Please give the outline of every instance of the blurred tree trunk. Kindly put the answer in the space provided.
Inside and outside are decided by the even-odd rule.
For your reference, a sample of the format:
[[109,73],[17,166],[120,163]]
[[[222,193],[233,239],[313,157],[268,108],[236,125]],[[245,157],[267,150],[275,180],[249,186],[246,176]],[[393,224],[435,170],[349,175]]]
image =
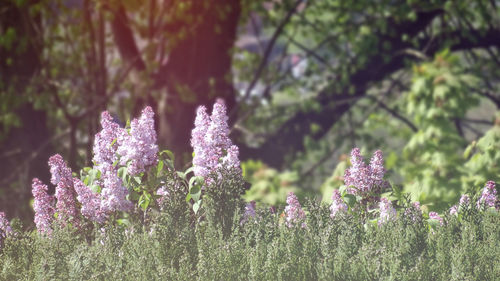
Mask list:
[[[188,9],[185,13],[190,16],[191,20],[179,20],[167,24],[162,31],[167,33],[170,38],[175,38],[168,55],[168,62],[160,68],[154,78],[155,82],[154,89],[167,88],[167,97],[155,102],[149,92],[147,98],[138,98],[135,108],[135,115],[146,104],[151,105],[157,113],[158,141],[161,146],[173,151],[177,159],[177,164],[182,165],[190,161],[190,133],[193,127],[196,108],[202,104],[210,108],[217,98],[223,98],[229,110],[235,105],[235,92],[232,84],[231,69],[231,49],[234,44],[241,8],[239,0],[224,0],[220,1],[186,1]],[[142,71],[146,69],[146,65],[142,58],[135,42],[131,28],[124,8],[120,6],[114,10],[114,17],[111,23],[114,37],[122,59],[137,71]]]
[[241,9],[239,0],[226,0],[222,1],[216,1],[207,9],[203,7],[204,1],[195,1],[192,13],[203,18],[203,23],[197,25],[194,31],[176,45],[169,55],[169,60],[160,73],[163,82],[167,88],[168,94],[164,111],[160,113],[159,142],[167,144],[167,148],[172,148],[178,158],[184,157],[177,163],[184,163],[190,159],[190,135],[193,127],[196,108],[201,104],[206,105],[209,110],[217,98],[223,98],[229,111],[235,104],[235,91],[232,84],[231,67],[231,49],[234,44]]
[[10,48],[0,47],[0,92],[3,100],[2,104],[9,107],[7,111],[12,109],[21,122],[21,126],[11,127],[5,123],[0,124],[0,131],[8,133],[0,141],[0,186],[2,211],[7,211],[9,217],[19,217],[25,220],[32,220],[32,213],[30,207],[21,203],[29,201],[31,195],[31,178],[36,177],[47,183],[49,179],[47,161],[52,152],[52,148],[50,144],[50,134],[46,122],[46,112],[35,109],[28,99],[26,95],[36,95],[36,93],[26,93],[30,81],[40,68],[40,54],[41,50],[38,30],[42,28],[40,15],[29,10],[31,5],[35,4],[39,1],[28,1],[24,4],[15,4],[10,1],[3,1],[0,5],[0,31],[15,30],[15,37]]

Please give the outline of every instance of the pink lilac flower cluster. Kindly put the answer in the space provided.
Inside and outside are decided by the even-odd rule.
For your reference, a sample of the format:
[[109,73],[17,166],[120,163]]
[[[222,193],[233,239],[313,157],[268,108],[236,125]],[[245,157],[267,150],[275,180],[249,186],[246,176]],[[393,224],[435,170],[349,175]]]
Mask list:
[[337,189],[333,191],[332,199],[332,203],[329,209],[331,213],[330,216],[332,219],[335,218],[336,215],[342,212],[346,212],[348,209],[348,207],[346,203],[342,200],[340,192]]
[[420,208],[420,202],[416,201],[417,202],[413,202],[408,208],[406,208],[403,214],[403,216],[411,221],[416,223],[421,222],[423,218],[421,209]]
[[[95,213],[90,217],[103,219],[103,214],[108,215],[113,212],[118,211],[129,211],[133,206],[132,202],[127,200],[128,191],[117,174],[118,167],[112,164],[118,160],[119,151],[123,154],[119,161],[126,165],[126,161],[131,161],[128,172],[132,174],[139,172],[148,163],[155,160],[151,160],[151,156],[143,158],[136,154],[143,150],[149,153],[155,146],[157,153],[156,140],[156,132],[154,132],[154,123],[152,111],[150,107],[145,107],[139,120],[135,119],[131,122],[131,133],[129,134],[125,128],[121,128],[118,124],[114,122],[110,114],[106,111],[101,114],[101,122],[102,130],[96,136],[93,149],[94,157],[94,161],[102,175],[98,182],[103,188],[100,196],[100,205],[98,213]],[[97,210],[97,207],[92,204],[85,208],[88,210]],[[142,128],[146,132],[137,132]],[[95,201],[86,201],[86,205]],[[89,193],[82,190],[85,193]]]
[[118,135],[117,141],[118,145],[116,152],[120,155],[120,164],[125,165],[130,161],[127,172],[132,175],[135,175],[145,171],[145,168],[149,166],[156,165],[158,161],[158,147],[156,143],[156,132],[154,126],[154,113],[151,107],[147,106],[142,112],[140,118],[131,120],[130,130],[129,134],[126,130],[122,129]]
[[246,223],[250,218],[255,218],[256,216],[256,202],[254,201],[250,201],[252,202],[247,203],[245,207],[245,211],[243,215],[243,217],[240,223],[242,225]]
[[128,191],[117,174],[117,168],[113,164],[118,158],[123,166],[130,162],[128,173],[134,175],[144,171],[146,167],[156,164],[158,148],[156,144],[156,133],[154,129],[154,113],[150,107],[145,107],[139,119],[134,119],[131,123],[130,133],[113,121],[111,115],[106,111],[101,114],[101,122],[102,130],[96,134],[93,149],[94,155],[93,159],[97,169],[101,172],[101,178],[95,182],[103,187],[101,194],[94,192],[80,180],[72,177],[72,172],[60,155],[54,155],[49,160],[50,171],[52,175],[51,181],[56,187],[55,197],[57,201],[55,210],[53,206],[55,199],[47,193],[47,187],[37,179],[33,179],[33,194],[35,198],[35,222],[39,231],[45,233],[50,233],[50,227],[56,209],[58,213],[57,219],[64,225],[69,222],[79,225],[79,210],[76,205],[75,197],[81,204],[81,212],[84,217],[99,223],[104,223],[111,212],[119,211],[130,211],[133,207],[133,203],[127,200]]
[[444,224],[443,218],[441,218],[437,212],[429,212],[429,218],[432,219],[439,221],[441,226],[445,225]]
[[[344,182],[347,187],[349,193],[359,195],[366,197],[370,194],[376,194],[380,193],[381,189],[389,184],[383,179],[385,173],[384,162],[382,153],[379,149],[374,153],[369,165],[366,165],[361,154],[359,148],[354,148],[351,152],[351,167],[345,171],[344,178]],[[355,188],[350,188],[352,186]]]
[[493,207],[494,209],[497,200],[496,196],[497,192],[495,188],[495,182],[491,181],[488,181],[483,189],[481,196],[477,202],[477,204],[476,202],[477,208],[489,208]]
[[12,233],[12,229],[8,220],[4,212],[0,212],[0,241]]
[[303,228],[306,227],[305,221],[304,223],[305,218],[305,212],[303,211],[299,201],[295,194],[292,192],[290,192],[287,197],[286,201],[287,205],[285,208],[285,216],[286,224],[288,227],[292,227],[301,222],[302,222],[301,225]]
[[[167,187],[168,186],[163,185],[159,187],[156,192],[157,195],[161,197],[157,199],[158,206],[159,204],[160,208],[166,200],[170,197],[170,193]],[[164,182],[161,182],[161,184],[164,184]]]
[[48,195],[48,190],[47,185],[43,184],[38,178],[34,178],[32,184],[32,193],[34,197],[33,209],[35,213],[35,217],[34,221],[39,232],[45,234],[50,234],[52,231],[51,225],[54,218],[55,209],[54,206],[54,200],[53,196]]
[[128,190],[123,184],[122,179],[118,177],[115,168],[111,165],[105,165],[101,176],[101,180],[104,187],[101,193],[101,207],[103,211],[109,214],[116,211],[130,211],[133,207],[133,203],[126,198],[128,194]]
[[396,219],[397,213],[395,209],[392,205],[392,202],[390,201],[386,198],[381,198],[379,203],[380,215],[378,222],[379,225],[381,225]]
[[101,202],[100,195],[94,192],[79,179],[73,178],[73,184],[75,189],[78,195],[77,199],[81,204],[81,212],[83,216],[92,221],[100,223],[104,223],[107,219],[107,215],[101,207]]
[[101,115],[101,122],[102,130],[95,135],[94,143],[93,148],[93,159],[94,163],[98,166],[107,164],[111,164],[117,160],[116,151],[118,145],[115,140],[116,140],[120,131],[123,130],[118,124],[114,122],[110,114],[105,110]]
[[55,197],[57,200],[56,206],[58,214],[57,219],[63,226],[67,223],[73,223],[77,225],[79,222],[79,213],[75,202],[76,193],[74,189],[71,169],[67,165],[61,155],[57,154],[51,157],[50,157],[48,162],[52,176],[51,181],[52,184],[56,185]]
[[210,184],[211,180],[206,178],[212,173],[223,167],[231,169],[231,168],[240,169],[239,154],[238,147],[233,145],[229,137],[229,128],[227,122],[228,118],[226,114],[226,108],[222,101],[220,99],[214,104],[211,117],[208,115],[204,106],[200,106],[197,110],[195,121],[195,126],[192,132],[191,145],[194,151],[193,163],[194,169],[194,175],[204,177],[206,182]]
[[470,197],[467,195],[465,194],[461,196],[458,206],[457,204],[451,207],[449,211],[450,215],[457,215],[460,209],[468,208],[468,207],[470,203]]

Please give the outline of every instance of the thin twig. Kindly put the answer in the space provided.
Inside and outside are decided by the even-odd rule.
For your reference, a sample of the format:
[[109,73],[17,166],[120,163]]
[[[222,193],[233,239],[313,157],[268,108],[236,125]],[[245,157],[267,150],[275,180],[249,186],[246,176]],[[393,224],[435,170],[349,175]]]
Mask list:
[[[246,101],[249,97],[251,92],[255,86],[268,62],[269,57],[274,46],[278,38],[281,34],[285,26],[289,21],[292,15],[296,12],[297,8],[302,1],[303,0],[297,0],[290,10],[288,12],[284,19],[280,23],[274,33],[266,47],[263,57],[255,73],[254,77],[248,87],[240,104]],[[238,103],[232,110],[230,115],[234,115],[237,110],[239,106]]]

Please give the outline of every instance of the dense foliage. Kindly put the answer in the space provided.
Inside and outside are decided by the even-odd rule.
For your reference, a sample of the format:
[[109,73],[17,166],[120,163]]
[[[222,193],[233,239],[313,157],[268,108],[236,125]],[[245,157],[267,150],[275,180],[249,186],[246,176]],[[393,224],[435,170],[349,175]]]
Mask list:
[[380,226],[364,223],[361,218],[350,215],[341,216],[331,219],[329,208],[310,201],[303,205],[307,215],[305,228],[298,227],[288,228],[279,213],[272,213],[265,209],[258,209],[255,218],[240,226],[238,216],[231,218],[228,213],[223,217],[232,221],[231,232],[225,236],[215,217],[210,216],[195,225],[190,224],[190,213],[185,204],[181,207],[171,205],[148,220],[146,224],[129,226],[111,225],[86,231],[79,231],[69,228],[54,231],[51,237],[43,237],[33,232],[19,233],[6,239],[1,253],[0,266],[0,277],[5,280],[61,279],[70,280],[84,280],[93,279],[158,280],[162,279],[191,280],[251,279],[258,280],[309,280],[313,279],[332,280],[495,280],[500,273],[499,253],[500,219],[498,212],[470,212],[459,217],[444,215],[444,226],[437,225],[430,230],[427,221],[412,222],[403,217]]
[[246,187],[238,159],[238,148],[230,141],[225,105],[218,100],[209,116],[203,106],[198,109],[191,141],[195,154],[194,166],[186,171],[176,171],[172,152],[158,151],[152,111],[148,106],[138,118],[131,121],[123,128],[113,121],[107,112],[102,113],[102,130],[97,134],[94,149],[94,167],[83,168],[79,176],[73,173],[60,155],[53,155],[48,162],[56,190],[54,195],[47,194],[47,186],[37,179],[33,180],[33,189],[36,231],[24,231],[19,221],[10,222],[0,212],[0,277],[10,280],[55,279],[74,280],[101,279],[177,279],[253,279],[262,280],[275,279],[298,280],[324,279],[345,280],[385,279],[396,280],[443,280],[454,279],[493,280],[500,272],[500,264],[496,258],[500,252],[500,216],[494,181],[488,181],[480,193],[462,195],[459,203],[442,215],[435,212],[424,213],[419,203],[386,180],[383,155],[380,150],[375,151],[369,163],[365,163],[359,147],[351,151],[351,165],[344,173],[344,183],[332,192],[330,205],[311,200],[301,201],[292,191],[287,194],[285,208],[245,202],[241,199]]
[[257,175],[245,174],[254,186],[247,198],[274,204],[285,202],[287,192],[293,189],[298,195],[319,196],[320,188],[325,202],[337,184],[329,184],[346,170],[341,168],[328,180],[337,163],[345,167],[345,156],[353,146],[367,152],[381,149],[387,152],[387,167],[391,172],[390,181],[401,185],[417,200],[437,211],[447,209],[466,190],[479,190],[487,180],[498,181],[498,154],[490,151],[499,143],[494,114],[499,108],[500,21],[497,1],[411,0],[404,1],[286,0],[277,1],[219,0],[149,0],[145,1],[65,0],[0,0],[0,180],[0,203],[8,218],[19,217],[27,224],[32,218],[30,181],[34,176],[48,183],[47,158],[59,152],[73,171],[93,164],[92,136],[99,132],[99,113],[107,109],[113,117],[125,121],[129,115],[138,115],[147,103],[154,110],[159,148],[173,150],[177,167],[190,165],[192,150],[188,140],[198,105],[211,106],[218,97],[223,97],[230,113],[229,129],[243,161],[263,162],[263,166],[248,164],[249,172],[258,171]]

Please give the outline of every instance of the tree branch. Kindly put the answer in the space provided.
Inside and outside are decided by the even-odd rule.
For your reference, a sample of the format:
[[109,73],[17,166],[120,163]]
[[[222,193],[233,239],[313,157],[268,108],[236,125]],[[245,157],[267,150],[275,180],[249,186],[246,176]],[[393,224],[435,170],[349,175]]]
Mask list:
[[[338,99],[343,99],[347,97],[358,98],[365,96],[367,90],[373,82],[381,81],[387,76],[404,67],[406,60],[413,60],[415,56],[403,55],[393,55],[409,48],[416,48],[409,43],[401,39],[403,33],[411,37],[415,37],[430,24],[435,17],[443,13],[442,9],[426,12],[418,12],[416,20],[400,23],[394,23],[389,19],[389,24],[393,29],[391,35],[381,34],[379,41],[388,43],[393,47],[389,50],[384,50],[372,56],[364,66],[353,73],[349,78],[348,82],[341,90],[334,92],[326,89],[319,93],[315,100],[322,105],[321,112],[298,112],[258,148],[241,147],[242,158],[250,158],[258,154],[269,166],[280,167],[284,164],[285,155],[304,150],[303,137],[307,134],[315,140],[322,138],[329,130],[351,107],[355,103],[337,103]],[[426,56],[432,56],[442,47],[442,43],[448,38],[459,38],[456,42],[449,47],[451,51],[476,48],[486,48],[492,46],[500,46],[500,30],[490,30],[483,33],[479,32],[473,37],[463,37],[459,31],[440,34],[436,35],[431,38],[425,38],[420,41],[420,46],[428,46]],[[310,126],[313,124],[318,125],[320,130],[311,133]],[[355,86],[354,94],[351,94],[352,86]],[[385,59],[389,56],[390,60]]]
[[[252,80],[249,85],[244,95],[242,102],[246,101],[249,97],[251,92],[255,86],[267,64],[270,55],[275,43],[282,32],[285,26],[289,21],[292,16],[296,11],[299,5],[303,0],[297,0],[289,11],[285,17],[280,23],[274,33],[267,45],[264,54]],[[234,115],[237,111],[238,107],[238,103],[233,109],[229,115]]]

